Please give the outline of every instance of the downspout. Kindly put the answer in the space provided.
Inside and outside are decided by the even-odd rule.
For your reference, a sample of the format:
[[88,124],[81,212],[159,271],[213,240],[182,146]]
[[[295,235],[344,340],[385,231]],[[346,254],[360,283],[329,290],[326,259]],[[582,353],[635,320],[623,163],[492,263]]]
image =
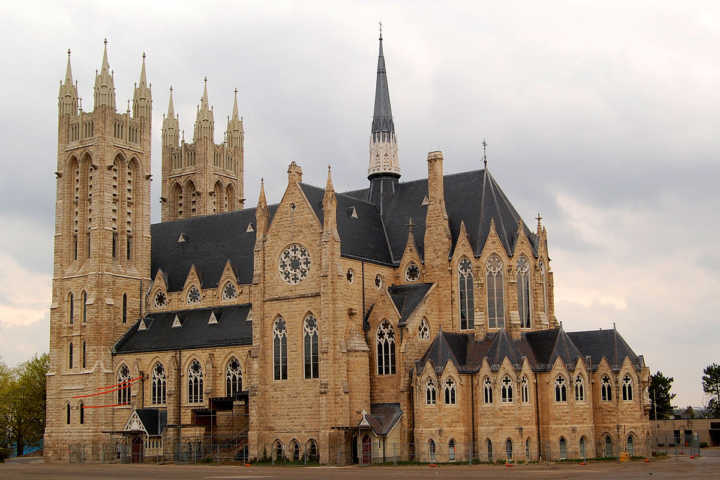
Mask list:
[[181,383],[181,361],[182,357],[181,350],[177,350],[176,386],[177,408],[177,429],[176,454],[175,452],[176,458],[179,458],[180,450],[182,421],[181,414],[181,390],[182,392]]
[[474,376],[475,375],[471,374],[471,386],[470,384],[471,392],[471,411],[472,433],[471,444],[470,459],[469,459],[472,464],[472,459],[475,452],[476,438],[476,433],[475,410],[475,404],[474,397],[475,385]]
[[361,261],[361,266],[362,288],[362,317],[364,323],[365,313],[365,278],[364,261]]
[[539,396],[538,392],[539,384],[537,373],[535,376],[535,397],[536,403],[535,401],[536,415],[536,427],[538,450],[538,461],[540,461],[541,453],[541,444],[540,421]]

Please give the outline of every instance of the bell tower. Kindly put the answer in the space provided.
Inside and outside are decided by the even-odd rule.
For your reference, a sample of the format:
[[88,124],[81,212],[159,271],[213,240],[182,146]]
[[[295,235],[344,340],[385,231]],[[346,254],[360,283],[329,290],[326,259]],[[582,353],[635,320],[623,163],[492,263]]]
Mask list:
[[82,440],[85,444],[107,438],[102,432],[128,414],[126,410],[102,406],[117,403],[117,395],[112,393],[96,396],[83,396],[117,383],[111,353],[112,346],[132,326],[142,313],[144,292],[150,284],[150,168],[152,94],[146,76],[145,57],[143,53],[139,80],[125,112],[117,112],[114,74],[110,69],[106,40],[101,67],[95,78],[93,111],[84,111],[72,76],[69,50],[65,79],[61,82],[58,100],[58,143],[56,175],[56,205],[54,247],[54,268],[50,314],[50,369],[47,379],[47,418],[45,436],[45,454],[54,459],[67,459],[68,455],[81,454],[88,460],[100,452],[73,452],[73,444]]

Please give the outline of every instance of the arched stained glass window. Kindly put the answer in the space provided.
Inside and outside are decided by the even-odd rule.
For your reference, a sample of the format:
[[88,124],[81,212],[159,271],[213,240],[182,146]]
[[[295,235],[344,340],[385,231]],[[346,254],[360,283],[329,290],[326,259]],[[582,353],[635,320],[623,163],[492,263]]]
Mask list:
[[456,386],[455,382],[452,378],[448,378],[445,382],[444,390],[445,404],[456,404]]
[[624,401],[633,401],[633,385],[632,380],[630,376],[626,374],[623,378],[622,393]]
[[376,335],[377,357],[378,375],[387,375],[396,373],[395,360],[395,342],[394,329],[388,320],[383,320],[379,326]]
[[493,402],[493,398],[492,383],[489,377],[486,377],[484,381],[483,387],[484,389],[484,400],[486,404],[492,404]]
[[511,378],[507,375],[502,379],[501,392],[501,399],[503,403],[512,403],[513,399],[513,383]]
[[226,369],[226,397],[234,397],[242,391],[242,372],[240,363],[236,357],[232,357],[228,363]]
[[74,322],[74,296],[72,292],[71,292],[68,297],[68,319],[71,326]]
[[68,352],[68,368],[72,369],[73,367],[73,342],[69,343]]
[[202,368],[199,361],[193,359],[188,369],[188,403],[202,403],[204,394],[204,381]]
[[548,304],[548,299],[547,290],[548,292],[547,283],[547,274],[545,265],[542,259],[539,264],[540,271],[542,283],[542,311],[549,315]]
[[429,377],[426,384],[426,405],[435,405],[436,401],[437,391],[433,380]]
[[420,324],[418,328],[418,335],[419,339],[424,340],[425,340],[429,339],[430,335],[429,326],[427,319],[423,317]]
[[82,323],[87,323],[87,293],[83,290],[81,298],[82,304]]
[[575,381],[575,400],[578,401],[584,401],[584,395],[585,391],[584,386],[584,380],[582,376],[581,375],[577,375]]
[[468,258],[462,257],[459,263],[458,269],[459,289],[460,323],[460,329],[474,329],[474,300],[473,283],[472,264]]
[[528,380],[526,376],[523,376],[521,382],[521,397],[522,403],[529,403],[529,391]]
[[287,380],[287,334],[285,321],[282,317],[278,317],[274,322],[273,331],[273,348],[274,370],[274,380]]
[[521,255],[517,264],[517,293],[518,309],[520,320],[520,324],[521,328],[531,328],[531,319],[530,308],[531,302],[530,297],[529,266],[529,262],[526,256]]
[[488,324],[489,328],[504,328],[504,293],[503,270],[503,263],[498,254],[493,253],[487,260],[486,269],[487,283],[486,281],[488,305]]
[[163,365],[158,361],[153,368],[152,373],[152,386],[151,399],[153,404],[166,404],[166,373]]
[[601,378],[601,399],[604,401],[612,401],[612,387],[609,376],[606,375]]
[[126,405],[130,403],[131,392],[130,377],[130,372],[128,367],[124,364],[123,364],[118,371],[117,381],[118,385],[117,396],[117,403],[121,405]]
[[567,387],[565,378],[560,374],[555,381],[555,402],[567,402]]
[[304,373],[306,379],[310,379],[319,378],[319,362],[318,339],[318,326],[316,318],[312,314],[308,314],[304,321],[303,336],[304,334]]

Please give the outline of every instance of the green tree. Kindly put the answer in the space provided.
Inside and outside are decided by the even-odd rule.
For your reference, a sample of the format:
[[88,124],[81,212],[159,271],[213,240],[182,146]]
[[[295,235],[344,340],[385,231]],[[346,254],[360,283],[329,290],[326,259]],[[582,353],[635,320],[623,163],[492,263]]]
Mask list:
[[658,371],[650,377],[649,395],[651,403],[650,415],[650,419],[655,420],[655,416],[657,411],[657,419],[671,418],[675,407],[671,404],[676,395],[670,391],[674,377],[665,377],[662,372]]
[[44,431],[46,403],[46,376],[49,366],[49,357],[46,353],[39,356],[35,355],[32,359],[19,365],[16,369],[10,370],[8,375],[3,379],[0,371],[0,429],[6,433],[7,442],[15,442],[17,455],[22,455],[26,444],[32,444],[41,439]]
[[702,383],[704,392],[710,395],[710,398],[707,409],[710,417],[715,418],[720,417],[720,364],[714,363],[705,368],[703,372]]

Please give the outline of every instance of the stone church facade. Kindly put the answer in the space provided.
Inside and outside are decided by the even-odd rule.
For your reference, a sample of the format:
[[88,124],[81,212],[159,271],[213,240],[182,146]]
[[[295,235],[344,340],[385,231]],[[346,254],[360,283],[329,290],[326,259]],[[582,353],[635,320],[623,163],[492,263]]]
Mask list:
[[174,459],[187,447],[200,449],[220,436],[232,438],[241,458],[306,457],[324,463],[364,463],[394,458],[437,462],[510,459],[516,461],[646,454],[649,438],[649,370],[615,329],[567,333],[554,312],[554,274],[550,266],[547,231],[539,219],[533,231],[525,224],[487,168],[446,176],[442,151],[427,155],[427,178],[403,183],[381,37],[366,188],[342,193],[334,190],[330,168],[324,189],[303,182],[302,168],[293,161],[287,171],[287,187],[278,204],[268,204],[262,183],[256,208],[243,208],[244,130],[236,99],[222,145],[214,144],[214,115],[205,88],[197,114],[192,144],[182,139],[171,93],[162,128],[162,223],[150,225],[151,137],[152,97],[143,61],[131,108],[118,113],[106,45],[101,68],[95,80],[93,111],[82,111],[69,60],[59,99],[56,217],[45,455],[54,460],[110,461],[122,447],[136,461],[155,456]]

